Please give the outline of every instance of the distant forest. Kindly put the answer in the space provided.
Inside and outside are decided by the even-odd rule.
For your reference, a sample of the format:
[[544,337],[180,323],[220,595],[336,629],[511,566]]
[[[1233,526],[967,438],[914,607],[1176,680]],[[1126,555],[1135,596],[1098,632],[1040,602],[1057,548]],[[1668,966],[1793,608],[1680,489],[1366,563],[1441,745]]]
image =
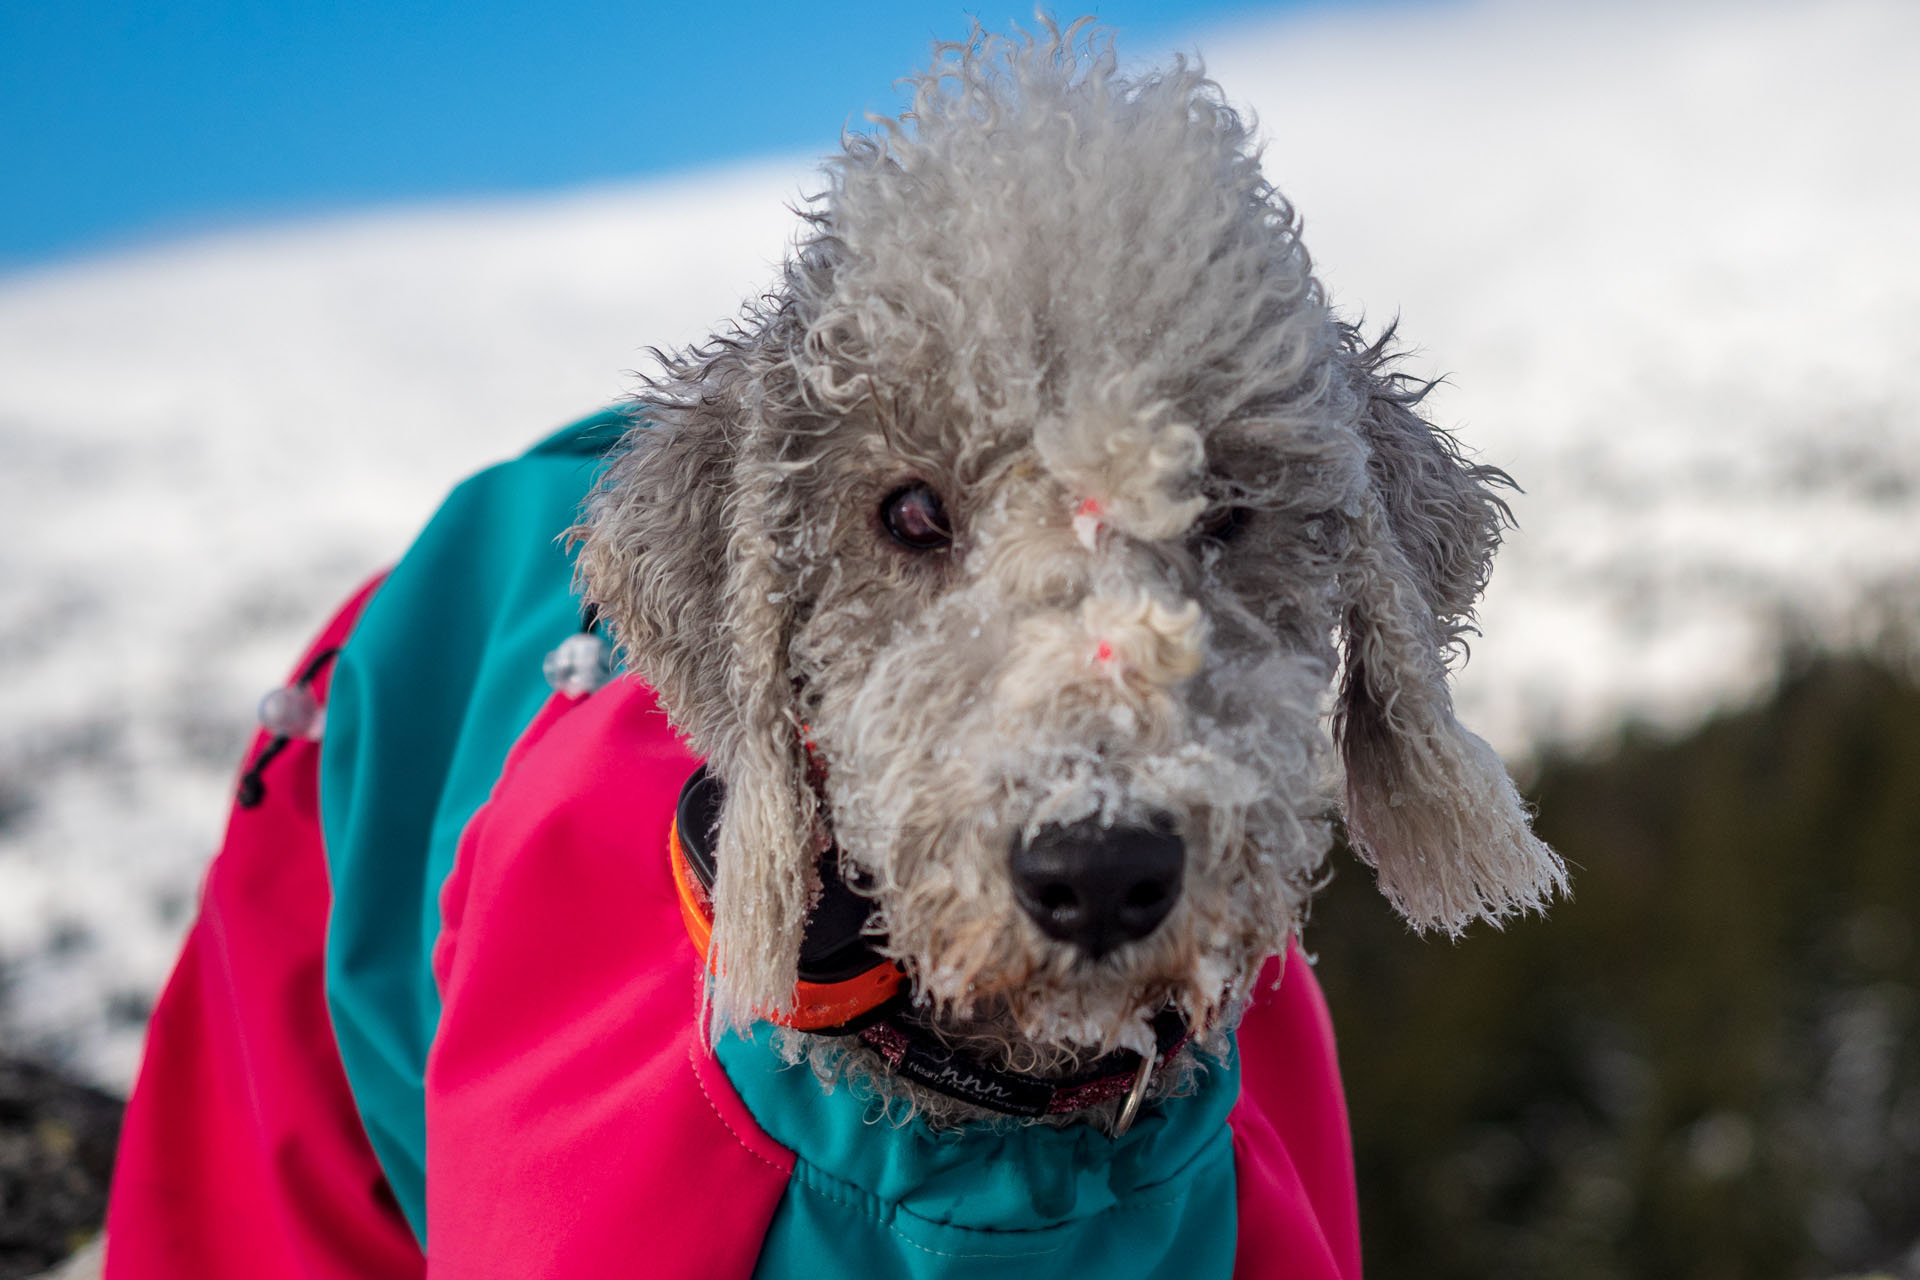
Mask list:
[[1770,699],[1672,740],[1631,732],[1601,758],[1545,760],[1529,789],[1542,835],[1568,859],[1575,893],[1546,917],[1473,932],[1461,943],[1413,938],[1372,890],[1368,871],[1344,855],[1304,934],[1336,1019],[1356,1146],[1369,1279],[1746,1280],[1875,1274],[1920,1276],[1920,690],[1881,662],[1828,657],[1794,662]]

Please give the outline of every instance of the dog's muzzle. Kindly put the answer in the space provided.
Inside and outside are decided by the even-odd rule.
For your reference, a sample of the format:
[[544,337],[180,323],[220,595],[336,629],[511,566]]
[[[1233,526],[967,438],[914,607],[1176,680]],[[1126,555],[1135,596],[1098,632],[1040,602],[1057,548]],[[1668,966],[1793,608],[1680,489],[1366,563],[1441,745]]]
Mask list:
[[[1045,1078],[1011,1071],[973,1058],[950,1045],[940,1033],[911,1014],[904,971],[874,948],[879,939],[868,932],[874,904],[841,879],[836,851],[829,848],[818,861],[823,891],[813,907],[797,967],[799,977],[792,1010],[770,1018],[779,1024],[828,1036],[856,1035],[899,1074],[944,1095],[1005,1114],[1030,1118],[1071,1113],[1124,1097],[1112,1134],[1127,1133],[1155,1076],[1174,1060],[1191,1035],[1187,1019],[1171,1004],[1152,1016],[1153,1053],[1124,1049],[1108,1053],[1069,1077]],[[704,764],[686,780],[668,835],[668,857],[684,923],[703,966],[711,962],[712,895],[717,876],[717,843],[711,839],[725,788]],[[1116,928],[1138,928],[1150,913],[1140,937],[1157,925],[1177,894],[1183,852],[1169,825],[1145,831],[1152,843],[1172,841],[1172,887],[1156,915],[1133,902]],[[1168,856],[1164,846],[1149,857],[1129,838],[1118,862],[1144,866]],[[1142,875],[1129,872],[1119,878],[1138,887]],[[1110,845],[1121,830],[1102,836]],[[1075,859],[1061,849],[1065,863]]]
[[1184,868],[1184,845],[1169,819],[1157,818],[1148,826],[1100,826],[1095,819],[1041,828],[1031,840],[1017,841],[1009,858],[1014,895],[1024,911],[1048,937],[1076,946],[1088,959],[1098,959],[1114,949],[1149,936],[1170,913],[1180,894]]

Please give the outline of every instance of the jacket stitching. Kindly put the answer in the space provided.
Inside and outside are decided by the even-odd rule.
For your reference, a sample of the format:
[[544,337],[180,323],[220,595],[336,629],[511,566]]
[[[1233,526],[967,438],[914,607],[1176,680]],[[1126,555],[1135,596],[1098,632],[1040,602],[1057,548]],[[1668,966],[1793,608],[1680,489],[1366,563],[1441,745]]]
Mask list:
[[[937,1249],[917,1241],[896,1225],[893,1215],[876,1213],[866,1207],[815,1183],[813,1175],[824,1177],[801,1157],[796,1165],[797,1182],[811,1192],[860,1216],[870,1218],[904,1243],[920,1251],[936,1256],[959,1259],[1004,1259],[1039,1257],[1060,1252],[1064,1245],[1018,1252],[956,1252]],[[1090,1224],[1099,1217],[1124,1209],[1131,1212],[1169,1207],[1187,1198],[1183,1193],[1163,1199],[1143,1203],[1127,1201],[1115,1204],[1081,1221]],[[931,1228],[973,1232],[1003,1237],[1021,1234],[1030,1229],[1006,1230],[967,1227],[935,1222],[902,1210],[894,1205],[888,1207],[917,1223]],[[874,1197],[875,1203],[887,1204]]]
[[786,1178],[790,1178],[790,1172],[782,1169],[765,1155],[757,1150],[735,1128],[719,1108],[704,1084],[695,1055],[697,1051],[696,1039],[689,1041],[688,1059],[691,1073],[699,1090],[716,1117],[734,1139],[751,1155]]

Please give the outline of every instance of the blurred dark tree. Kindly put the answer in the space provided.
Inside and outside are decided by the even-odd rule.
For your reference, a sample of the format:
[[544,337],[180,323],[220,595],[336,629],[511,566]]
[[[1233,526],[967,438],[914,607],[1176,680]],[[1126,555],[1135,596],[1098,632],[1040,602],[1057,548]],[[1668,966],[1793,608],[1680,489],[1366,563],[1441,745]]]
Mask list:
[[1573,868],[1574,896],[1545,917],[1474,932],[1460,944],[1413,938],[1372,891],[1369,873],[1346,856],[1304,933],[1338,1025],[1356,1146],[1368,1277],[1743,1280],[1856,1274],[1872,1268],[1920,1276],[1920,822],[1920,689],[1868,659],[1826,657],[1795,662],[1765,704],[1717,719],[1677,741],[1631,732],[1604,759],[1547,759],[1531,789],[1540,831]]

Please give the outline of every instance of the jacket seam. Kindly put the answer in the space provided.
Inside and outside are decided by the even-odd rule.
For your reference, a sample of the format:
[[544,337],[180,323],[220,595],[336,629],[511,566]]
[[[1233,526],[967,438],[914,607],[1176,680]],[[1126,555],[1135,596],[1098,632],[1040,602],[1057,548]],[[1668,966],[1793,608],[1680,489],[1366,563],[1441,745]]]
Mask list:
[[705,1086],[695,1055],[697,1051],[697,1036],[688,1042],[688,1056],[689,1068],[697,1087],[715,1116],[740,1146],[756,1159],[789,1180],[792,1175],[755,1148],[731,1123],[718,1106]]
[[[802,1157],[797,1158],[794,1181],[812,1193],[855,1214],[872,1220],[907,1245],[928,1254],[947,1258],[984,1260],[1040,1257],[1060,1252],[1064,1245],[1016,1252],[956,1252],[938,1249],[917,1241],[895,1224],[902,1217],[932,1229],[968,1232],[995,1238],[1005,1238],[1040,1231],[1056,1230],[1065,1223],[1052,1227],[1003,1229],[970,1227],[927,1219],[866,1193],[876,1203],[890,1209],[890,1213],[877,1213],[816,1183],[815,1177],[829,1178]],[[1081,1220],[1080,1224],[1089,1224],[1101,1217],[1121,1210],[1136,1211],[1170,1207],[1186,1198],[1185,1192],[1163,1199],[1145,1202],[1121,1201]]]

